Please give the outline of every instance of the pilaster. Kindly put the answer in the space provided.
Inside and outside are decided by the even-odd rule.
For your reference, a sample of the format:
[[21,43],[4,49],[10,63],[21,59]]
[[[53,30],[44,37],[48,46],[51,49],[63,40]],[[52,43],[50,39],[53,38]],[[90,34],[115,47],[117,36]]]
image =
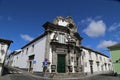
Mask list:
[[[49,60],[50,47],[50,31],[46,31],[47,34],[46,39],[46,45],[45,54],[45,58]],[[41,45],[42,45],[42,44],[41,43]]]

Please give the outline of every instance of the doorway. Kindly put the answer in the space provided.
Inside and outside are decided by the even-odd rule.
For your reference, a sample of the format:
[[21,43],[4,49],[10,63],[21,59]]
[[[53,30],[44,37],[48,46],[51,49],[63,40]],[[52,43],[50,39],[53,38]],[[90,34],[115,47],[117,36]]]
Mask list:
[[60,73],[65,73],[65,55],[59,54],[57,56],[57,72]]
[[90,66],[91,74],[93,74],[93,66]]
[[28,71],[31,72],[33,72],[33,65],[34,55],[30,55],[32,56],[29,56],[29,62],[28,60],[29,64],[28,62],[29,66]]

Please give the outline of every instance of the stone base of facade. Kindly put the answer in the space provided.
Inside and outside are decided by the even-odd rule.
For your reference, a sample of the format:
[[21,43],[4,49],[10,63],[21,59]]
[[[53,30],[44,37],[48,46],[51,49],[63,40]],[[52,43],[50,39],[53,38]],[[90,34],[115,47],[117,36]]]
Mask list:
[[49,73],[51,78],[72,78],[79,77],[83,77],[85,75],[82,73]]
[[45,77],[50,78],[56,79],[57,78],[71,78],[82,77],[86,75],[83,73],[56,73],[42,72],[33,72],[34,75]]
[[86,72],[83,74],[87,75],[93,75],[106,74],[113,74],[113,71],[101,71],[99,72],[94,72],[91,74],[91,72]]

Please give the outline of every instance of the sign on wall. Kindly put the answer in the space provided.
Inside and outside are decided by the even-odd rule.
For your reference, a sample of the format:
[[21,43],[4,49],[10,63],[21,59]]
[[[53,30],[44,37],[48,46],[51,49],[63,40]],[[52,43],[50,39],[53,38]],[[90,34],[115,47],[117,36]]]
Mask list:
[[36,60],[35,61],[34,59],[33,64],[36,64]]

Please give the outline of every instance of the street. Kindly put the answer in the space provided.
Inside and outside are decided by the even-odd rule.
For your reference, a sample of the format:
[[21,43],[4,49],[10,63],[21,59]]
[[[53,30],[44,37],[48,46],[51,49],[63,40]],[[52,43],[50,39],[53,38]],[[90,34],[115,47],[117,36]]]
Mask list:
[[46,79],[39,76],[37,76],[27,72],[27,71],[22,70],[14,68],[9,67],[5,67],[3,76],[1,78],[0,76],[0,80],[42,80]]
[[[13,68],[6,68],[5,74],[1,77],[0,76],[0,80],[116,80],[120,80],[120,77],[116,76],[104,75],[98,75],[88,76],[80,78],[65,78],[63,79],[64,78],[61,79],[60,78],[56,79],[58,78],[54,79],[42,77],[31,73],[26,72],[28,71],[18,70],[20,69],[17,70]],[[8,69],[8,73],[7,71]]]

